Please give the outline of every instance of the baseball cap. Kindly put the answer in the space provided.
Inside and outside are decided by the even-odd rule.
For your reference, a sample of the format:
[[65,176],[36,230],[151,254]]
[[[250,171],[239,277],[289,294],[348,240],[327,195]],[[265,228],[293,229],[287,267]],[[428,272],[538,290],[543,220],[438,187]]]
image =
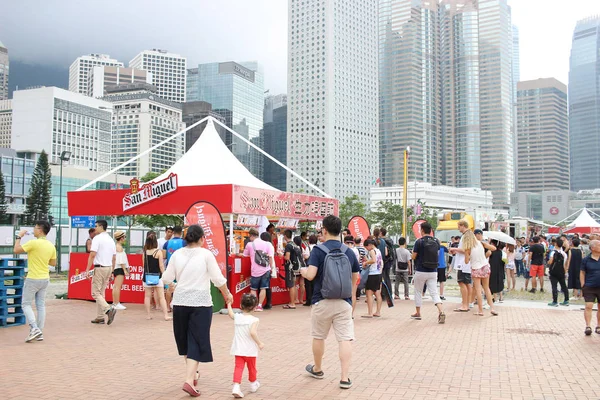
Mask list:
[[474,234],[483,234],[483,231],[480,229],[475,229],[474,232]]

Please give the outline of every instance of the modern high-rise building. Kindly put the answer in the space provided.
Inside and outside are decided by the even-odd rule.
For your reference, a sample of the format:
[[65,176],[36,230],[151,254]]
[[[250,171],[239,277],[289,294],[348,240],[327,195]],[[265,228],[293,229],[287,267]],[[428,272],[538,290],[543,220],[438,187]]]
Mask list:
[[138,69],[112,66],[94,66],[89,72],[87,96],[98,98],[104,96],[107,87],[125,84],[138,83],[152,83],[152,74],[147,71]]
[[43,150],[47,151],[50,163],[59,163],[61,152],[71,151],[71,157],[67,164],[95,171],[110,171],[111,151],[111,127],[112,107],[111,103],[55,87],[43,87],[29,90],[18,90],[13,93],[11,145],[14,150],[39,153]]
[[379,162],[380,176],[384,186],[402,185],[403,179],[403,152],[410,145],[408,178],[412,180],[428,182],[438,186],[442,181],[442,135],[439,45],[438,0],[379,0],[379,141],[380,157]]
[[11,148],[11,142],[12,120],[12,100],[0,100],[0,148]]
[[567,86],[553,78],[518,82],[517,130],[518,134],[517,159],[517,165],[519,172],[517,184],[517,192],[540,192],[550,190],[569,190],[569,148],[568,144],[569,135],[567,101]]
[[[379,132],[378,49],[378,0],[288,0],[288,117],[287,162],[289,167],[330,195],[343,201],[346,197],[356,194],[365,202],[370,197],[369,188],[379,175]],[[295,191],[302,190],[314,191],[290,174],[287,181],[288,190]]]
[[[262,135],[264,143],[264,150],[276,159],[287,166],[287,104],[283,101],[285,95],[278,95],[265,98],[264,126],[262,131]],[[264,182],[280,190],[285,191],[287,186],[287,171],[279,165],[265,157],[264,160]]]
[[[188,71],[188,80],[187,91],[190,95],[195,94],[196,98],[189,98],[188,101],[203,101],[211,104],[213,111],[223,116],[228,127],[248,140],[256,138],[263,127],[264,93],[264,77],[262,69],[257,62],[224,62],[220,63],[201,64],[196,68]],[[253,160],[262,159],[262,155],[241,140],[227,133],[226,138],[226,145],[230,146],[232,151],[236,156],[255,176],[259,177],[262,173],[262,167]]]
[[513,93],[513,44],[511,18],[511,10],[506,0],[442,0],[440,7],[440,31],[442,82],[443,123],[445,184],[459,187],[479,187],[493,192],[494,206],[508,208],[510,193],[514,191],[514,170]]
[[600,15],[579,21],[574,32],[570,60],[569,83],[568,87],[569,109],[570,155],[571,189],[575,191],[600,188],[600,133]]
[[69,69],[69,91],[86,95],[88,95],[89,77],[92,68],[97,65],[102,66],[112,66],[123,67],[124,64],[115,59],[111,59],[109,55],[101,54],[91,54],[79,57],[72,63]]
[[[512,73],[513,89],[513,132],[515,139],[515,148],[518,148],[518,137],[517,114],[517,87],[520,80],[520,54],[519,31],[517,25],[512,25],[513,43]],[[518,182],[519,171],[517,167],[518,162],[516,157],[514,157],[514,163],[515,182]]]
[[[226,124],[225,118],[218,113],[212,110],[212,105],[209,103],[201,101],[190,101],[182,104],[182,118],[187,128],[208,116],[212,116],[224,124]],[[204,122],[188,130],[185,135],[185,151],[187,152],[196,142],[204,130],[207,122]],[[226,142],[226,130],[218,124],[214,124],[216,129],[224,142]]]
[[[112,169],[186,128],[182,118],[181,104],[163,99],[156,92],[156,88],[152,85],[140,83],[107,87],[107,95],[102,99],[112,104],[114,112],[112,122],[113,133],[112,150]],[[149,172],[162,173],[173,165],[184,154],[184,136],[179,136],[155,150],[122,168],[118,172],[123,175],[141,177]]]
[[169,53],[167,50],[154,49],[142,51],[129,62],[129,67],[139,69],[145,70],[152,73],[152,83],[157,89],[157,94],[165,100],[181,103],[186,102],[186,58],[178,54]]
[[0,100],[4,100],[8,99],[8,94],[9,66],[9,59],[8,50],[0,40]]

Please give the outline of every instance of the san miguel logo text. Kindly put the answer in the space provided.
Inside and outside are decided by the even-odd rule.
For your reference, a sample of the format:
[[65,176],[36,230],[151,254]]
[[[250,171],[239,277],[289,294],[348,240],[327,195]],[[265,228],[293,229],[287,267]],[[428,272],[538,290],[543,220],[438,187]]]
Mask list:
[[139,180],[134,179],[130,182],[131,186],[131,192],[126,194],[123,199],[123,212],[133,208],[154,200],[171,193],[175,192],[178,188],[177,175],[172,173],[168,177],[161,181],[155,182],[149,182],[140,187],[139,184]]

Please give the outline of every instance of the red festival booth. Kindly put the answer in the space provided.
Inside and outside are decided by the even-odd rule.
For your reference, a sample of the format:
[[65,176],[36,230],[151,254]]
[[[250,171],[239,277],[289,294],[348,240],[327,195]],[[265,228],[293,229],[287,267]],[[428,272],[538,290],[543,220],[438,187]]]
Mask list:
[[[77,191],[67,192],[69,217],[78,216],[107,215],[112,216],[170,214],[185,215],[186,225],[197,223],[204,227],[206,235],[205,244],[214,254],[234,296],[234,306],[238,308],[241,295],[250,291],[250,260],[246,256],[236,263],[237,256],[228,254],[223,218],[229,221],[233,237],[234,215],[252,215],[265,216],[272,220],[293,219],[307,221],[319,221],[329,214],[338,215],[339,204],[336,199],[280,191],[255,178],[237,159],[221,139],[214,126],[213,121],[209,119],[205,129],[194,145],[168,171],[145,185],[135,179],[131,181],[131,189]],[[91,281],[84,279],[88,256],[86,253],[70,253],[68,299],[91,299]],[[128,257],[131,275],[124,282],[121,293],[122,303],[144,303],[142,254],[130,254]],[[273,305],[284,304],[289,300],[284,281],[274,277],[271,281]],[[112,301],[112,282],[106,290],[106,301]],[[276,257],[276,263],[281,270],[283,262],[282,257]],[[234,244],[230,239],[230,247]]]

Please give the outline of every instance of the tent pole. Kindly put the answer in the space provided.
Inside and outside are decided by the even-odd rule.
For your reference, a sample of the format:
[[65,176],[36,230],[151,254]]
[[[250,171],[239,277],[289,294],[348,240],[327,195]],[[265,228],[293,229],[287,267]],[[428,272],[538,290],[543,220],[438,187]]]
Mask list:
[[160,147],[175,138],[182,135],[189,130],[210,119],[214,119],[214,117],[208,116],[185,128],[185,129],[174,134],[170,137],[151,147],[145,151],[133,157],[116,167],[97,178],[84,185],[75,191],[80,191],[84,190],[119,170],[119,169],[144,156],[154,150]]
[[328,198],[332,197],[312,183],[301,176],[291,169],[269,154],[245,138],[222,123],[213,117],[209,116],[212,120],[233,134],[238,138],[271,160],[284,169],[315,190]]

